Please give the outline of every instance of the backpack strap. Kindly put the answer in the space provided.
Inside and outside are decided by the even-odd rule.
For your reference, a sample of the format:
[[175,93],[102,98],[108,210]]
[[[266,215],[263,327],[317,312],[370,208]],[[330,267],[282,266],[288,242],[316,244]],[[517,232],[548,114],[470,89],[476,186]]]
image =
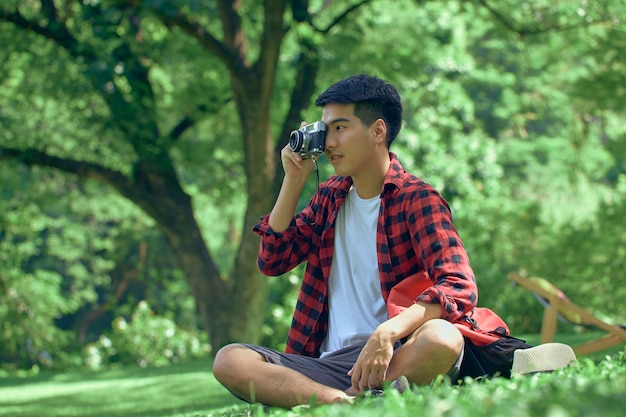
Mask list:
[[461,321],[454,323],[455,327],[461,332],[463,336],[469,338],[475,344],[480,346],[492,343],[503,337],[511,335],[509,329],[505,322],[494,312],[490,309],[485,307],[476,307]]

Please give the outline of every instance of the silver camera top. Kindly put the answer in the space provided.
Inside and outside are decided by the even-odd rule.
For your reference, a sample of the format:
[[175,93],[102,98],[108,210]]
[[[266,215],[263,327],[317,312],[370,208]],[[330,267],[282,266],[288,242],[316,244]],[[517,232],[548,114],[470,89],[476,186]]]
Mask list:
[[290,149],[294,152],[299,152],[303,159],[311,158],[316,159],[318,155],[324,152],[325,144],[325,139],[327,132],[326,125],[321,121],[316,121],[291,132],[289,140]]

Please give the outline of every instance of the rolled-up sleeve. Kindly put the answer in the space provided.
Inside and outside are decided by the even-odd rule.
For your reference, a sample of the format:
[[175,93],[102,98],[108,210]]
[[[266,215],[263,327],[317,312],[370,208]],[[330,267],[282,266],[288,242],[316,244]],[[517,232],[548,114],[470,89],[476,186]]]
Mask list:
[[422,190],[419,194],[419,212],[409,221],[414,238],[418,242],[419,254],[422,262],[433,282],[433,286],[426,288],[416,301],[427,303],[438,304],[442,306],[442,318],[453,322],[459,320],[476,306],[478,299],[476,281],[464,246],[453,224],[450,209],[444,199],[436,192]]
[[269,214],[262,217],[259,223],[252,228],[253,232],[261,237],[257,262],[259,269],[264,275],[271,276],[276,276],[284,274],[294,268],[304,260],[309,251],[309,247],[308,240],[301,235],[294,219],[288,228],[280,232],[275,232],[268,223],[269,218]]

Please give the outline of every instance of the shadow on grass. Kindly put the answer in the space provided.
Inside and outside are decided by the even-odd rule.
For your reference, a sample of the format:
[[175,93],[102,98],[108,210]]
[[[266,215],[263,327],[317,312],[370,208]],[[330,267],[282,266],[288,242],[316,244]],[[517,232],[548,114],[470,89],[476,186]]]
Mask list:
[[0,378],[0,388],[8,386],[30,385],[34,383],[51,382],[62,383],[68,381],[72,382],[89,381],[122,379],[144,377],[155,377],[176,374],[192,373],[202,371],[211,371],[212,361],[211,360],[201,361],[185,362],[180,364],[156,367],[142,367],[131,365],[122,367],[118,369],[100,371],[82,370],[73,372],[57,373],[45,370],[36,375],[21,377],[8,377]]
[[164,417],[205,415],[211,410],[237,405],[238,401],[215,380],[211,372],[211,362],[207,360],[156,368],[146,368],[132,367],[112,371],[41,375],[28,378],[5,378],[0,389],[0,416],[24,416],[73,417],[134,417],[145,416]]

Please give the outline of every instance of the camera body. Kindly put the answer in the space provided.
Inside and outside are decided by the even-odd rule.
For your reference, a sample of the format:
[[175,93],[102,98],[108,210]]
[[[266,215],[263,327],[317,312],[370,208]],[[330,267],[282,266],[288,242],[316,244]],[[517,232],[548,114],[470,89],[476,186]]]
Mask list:
[[303,159],[316,158],[319,154],[324,152],[325,144],[325,140],[327,132],[326,125],[320,121],[316,121],[291,132],[289,140],[289,146],[293,152],[299,152]]

